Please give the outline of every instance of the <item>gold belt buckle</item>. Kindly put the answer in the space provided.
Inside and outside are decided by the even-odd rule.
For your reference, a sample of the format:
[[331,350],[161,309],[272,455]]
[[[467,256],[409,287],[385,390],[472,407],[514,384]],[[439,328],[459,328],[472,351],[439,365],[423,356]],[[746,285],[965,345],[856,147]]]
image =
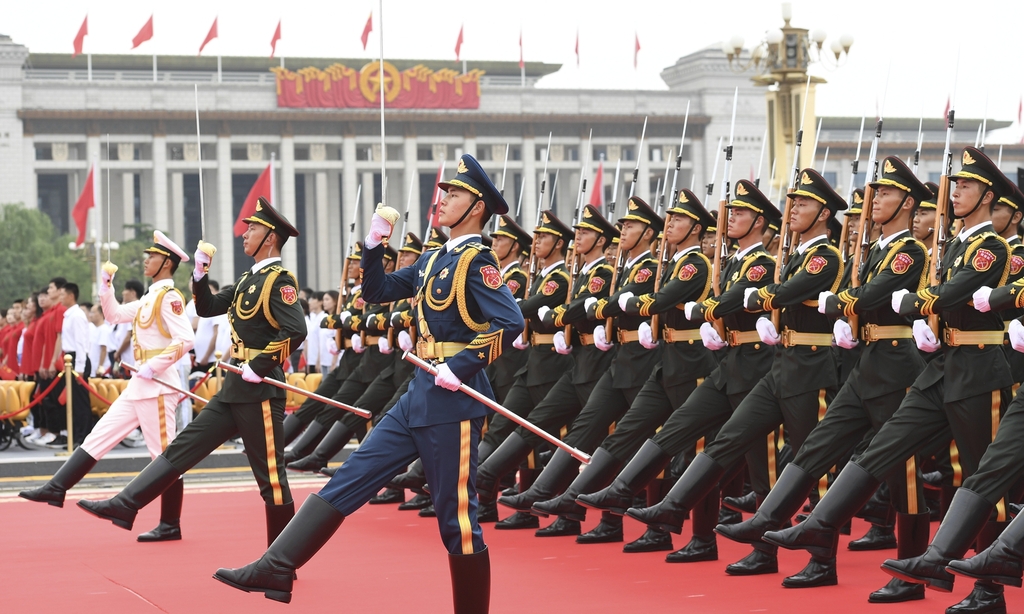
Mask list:
[[781,335],[781,339],[783,347],[791,347],[793,344],[793,338],[794,332],[792,329],[784,328]]
[[942,336],[943,338],[943,342],[950,346],[954,346],[958,345],[956,342],[956,329],[944,328]]
[[865,324],[862,329],[862,339],[866,342],[873,342],[878,340],[875,337],[875,333],[877,325],[871,323]]
[[739,345],[739,335],[738,331],[728,330],[727,332],[728,340],[728,345],[733,346]]
[[422,339],[416,342],[417,355],[424,360],[430,360],[435,358],[433,343]]

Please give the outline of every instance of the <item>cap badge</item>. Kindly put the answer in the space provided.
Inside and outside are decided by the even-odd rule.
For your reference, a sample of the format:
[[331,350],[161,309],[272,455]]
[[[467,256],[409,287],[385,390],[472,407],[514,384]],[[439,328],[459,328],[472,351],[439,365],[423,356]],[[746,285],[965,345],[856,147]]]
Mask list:
[[688,203],[689,199],[685,192],[686,191],[681,190],[679,193],[679,203]]
[[884,165],[884,173],[897,173],[896,169],[889,159],[886,159]]
[[976,160],[971,156],[969,152],[965,150],[962,157],[962,165],[971,165],[976,163]]
[[551,224],[550,219],[547,213],[546,212],[542,214],[542,219],[544,224]]
[[628,209],[632,211],[634,211],[638,209],[639,208],[635,201],[631,200],[630,200],[628,204]]
[[258,200],[256,204],[255,211],[260,212],[263,210],[261,202]]
[[588,207],[584,209],[583,217],[586,218],[592,218],[593,216],[591,209]]
[[468,173],[468,169],[464,161],[460,158],[457,170],[458,173]]
[[801,180],[801,184],[804,185],[809,185],[813,184],[813,180],[811,178],[808,173],[804,172],[802,175]]
[[857,204],[862,204],[863,202],[863,196],[858,192],[854,194],[854,203]]
[[736,188],[736,192],[738,196],[744,196],[748,195],[748,191],[742,183],[738,183]]
[[504,217],[500,217],[502,218],[499,218],[499,226],[501,227],[505,227],[507,226],[507,222],[505,218]]

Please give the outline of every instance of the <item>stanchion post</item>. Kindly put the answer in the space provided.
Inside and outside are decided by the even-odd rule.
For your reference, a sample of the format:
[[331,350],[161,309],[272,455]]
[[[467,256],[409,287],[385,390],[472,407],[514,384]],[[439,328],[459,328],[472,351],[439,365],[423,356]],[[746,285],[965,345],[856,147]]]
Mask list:
[[71,455],[73,451],[73,402],[72,383],[73,379],[72,358],[68,353],[64,355],[65,401],[66,409],[67,451],[59,455]]

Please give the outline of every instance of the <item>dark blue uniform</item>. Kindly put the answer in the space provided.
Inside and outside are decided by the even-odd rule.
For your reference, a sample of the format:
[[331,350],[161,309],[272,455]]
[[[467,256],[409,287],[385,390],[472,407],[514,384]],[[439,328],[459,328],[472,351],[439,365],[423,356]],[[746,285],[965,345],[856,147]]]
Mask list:
[[[483,419],[491,410],[463,393],[436,387],[433,375],[419,369],[406,392],[319,494],[346,517],[360,507],[417,457],[422,458],[442,538],[450,554],[472,554],[485,548],[476,516],[477,500],[475,486],[478,446]],[[363,252],[363,295],[368,302],[383,303],[415,296],[417,322],[421,339],[416,349],[422,354],[430,344],[438,362],[443,361],[464,384],[494,398],[484,368],[500,356],[522,332],[525,323],[511,293],[502,282],[497,261],[488,247],[469,239],[448,252],[444,249],[426,252],[414,266],[385,275],[382,264],[383,245]]]

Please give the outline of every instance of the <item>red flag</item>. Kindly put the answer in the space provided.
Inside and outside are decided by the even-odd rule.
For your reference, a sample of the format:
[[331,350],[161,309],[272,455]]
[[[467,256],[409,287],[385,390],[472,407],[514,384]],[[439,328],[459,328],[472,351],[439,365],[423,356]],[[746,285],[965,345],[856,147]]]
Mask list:
[[78,235],[76,241],[76,245],[82,245],[86,239],[88,211],[96,205],[97,200],[94,177],[95,175],[95,164],[93,164],[90,169],[83,189],[72,210],[72,216],[76,224],[78,231]]
[[271,165],[268,163],[268,167],[261,173],[248,194],[243,204],[240,212],[234,224],[234,235],[238,237],[244,234],[248,228],[248,224],[242,220],[249,217],[255,213],[257,201],[261,196],[269,200],[271,199]]
[[215,17],[214,21],[208,33],[202,43],[199,49],[199,53],[196,55],[201,55],[202,52],[206,45],[214,39],[218,37],[218,28],[217,23],[218,19]]
[[464,25],[460,27],[460,31],[455,45],[456,61],[460,60],[461,47],[464,39],[463,36]]
[[634,63],[634,68],[637,69],[638,59],[638,54],[641,48],[638,37],[638,35],[635,31],[635,40]]
[[577,30],[576,36],[575,49],[574,49],[576,56],[577,61],[577,65],[578,67],[580,63],[579,48],[579,31]]
[[521,30],[519,38],[520,55],[519,62],[519,67],[522,69],[525,65],[524,60],[523,49],[522,30]]
[[366,49],[369,35],[372,31],[372,11],[371,11],[361,36],[361,40],[364,50]]
[[77,34],[74,39],[73,46],[74,44],[74,52],[72,58],[82,53],[83,48],[84,38],[88,33],[88,17],[86,16]]
[[594,181],[590,199],[588,204],[601,209],[604,205],[603,172],[603,160],[599,162]]
[[271,43],[272,51],[270,57],[273,58],[276,52],[276,46],[277,42],[281,39],[281,21],[279,18],[279,22],[272,37]]
[[133,45],[132,49],[136,48],[153,37],[154,32],[153,19],[153,14],[132,40]]
[[950,110],[951,103],[950,102],[950,98],[951,97],[947,96],[947,101],[944,112],[943,117],[948,119],[948,115]]

